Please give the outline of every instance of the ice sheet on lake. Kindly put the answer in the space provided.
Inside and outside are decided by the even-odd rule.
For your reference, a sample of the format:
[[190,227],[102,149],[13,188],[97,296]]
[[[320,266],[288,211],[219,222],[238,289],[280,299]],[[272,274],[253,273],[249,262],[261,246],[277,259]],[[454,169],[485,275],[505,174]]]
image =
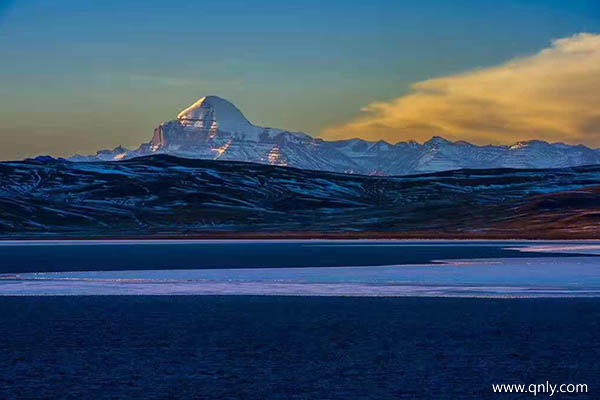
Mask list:
[[24,296],[45,295],[279,295],[302,296],[404,296],[447,297],[600,297],[600,257],[545,257],[541,258],[515,258],[468,260],[453,260],[441,265],[366,266],[362,267],[238,269],[107,271],[44,273],[27,273],[0,276],[0,295]]
[[524,247],[506,247],[508,249],[531,253],[552,253],[575,254],[579,254],[600,255],[600,244],[592,243],[594,244],[580,244],[564,243],[562,244],[552,244],[532,245]]

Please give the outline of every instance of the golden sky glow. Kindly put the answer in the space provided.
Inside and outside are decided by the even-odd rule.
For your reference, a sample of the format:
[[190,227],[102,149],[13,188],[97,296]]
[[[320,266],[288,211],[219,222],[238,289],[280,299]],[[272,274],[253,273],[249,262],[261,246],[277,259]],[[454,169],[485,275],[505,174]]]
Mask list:
[[451,140],[464,140],[480,144],[507,144],[530,139],[538,139],[554,142],[581,143],[600,148],[600,35],[582,33],[553,41],[550,47],[532,55],[514,59],[497,66],[418,82],[412,86],[412,92],[389,102],[379,102],[368,104],[361,110],[362,114],[347,123],[325,129],[322,136],[327,139],[342,139],[358,137],[370,140],[382,139],[392,143],[408,140],[425,141],[437,134]]

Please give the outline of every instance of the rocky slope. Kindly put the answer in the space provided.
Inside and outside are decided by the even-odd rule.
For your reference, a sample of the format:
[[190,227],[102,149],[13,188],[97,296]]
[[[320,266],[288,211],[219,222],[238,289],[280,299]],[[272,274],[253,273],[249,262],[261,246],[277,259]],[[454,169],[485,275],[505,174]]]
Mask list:
[[289,234],[300,233],[311,235],[329,232],[362,236],[376,233],[384,236],[407,235],[422,237],[589,237],[600,238],[600,167],[535,170],[468,170],[402,177],[374,177],[313,171],[257,164],[186,159],[163,155],[158,155],[115,162],[74,162],[45,158],[0,164],[0,236],[7,238],[24,237],[148,237],[216,234],[220,232]]

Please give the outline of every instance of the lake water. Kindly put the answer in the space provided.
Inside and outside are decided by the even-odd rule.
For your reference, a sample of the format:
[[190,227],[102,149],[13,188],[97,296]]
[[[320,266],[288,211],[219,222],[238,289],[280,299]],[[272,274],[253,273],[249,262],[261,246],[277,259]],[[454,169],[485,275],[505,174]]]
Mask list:
[[586,383],[590,393],[551,398],[599,399],[600,389],[600,298],[516,299],[446,298],[224,296],[29,296],[0,298],[0,399],[321,399],[447,399],[550,398],[546,395],[498,395],[490,385],[500,383]]
[[598,399],[600,391],[600,242],[516,242],[301,241],[97,242],[0,242],[0,399],[352,399],[480,399],[549,397],[545,395],[500,395],[493,392],[492,384],[587,383],[589,392],[556,398]]
[[327,296],[425,296],[470,297],[600,297],[600,242],[555,242],[397,241],[97,241],[60,242],[0,242],[0,295],[266,295]]

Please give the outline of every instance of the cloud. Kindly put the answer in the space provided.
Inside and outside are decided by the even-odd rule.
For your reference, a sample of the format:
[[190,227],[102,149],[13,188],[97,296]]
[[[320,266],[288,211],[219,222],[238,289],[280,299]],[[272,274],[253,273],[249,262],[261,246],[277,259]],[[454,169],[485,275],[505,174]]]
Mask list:
[[533,55],[511,60],[501,65],[450,76],[427,80],[413,84],[411,93],[388,102],[371,103],[362,109],[363,114],[347,123],[325,129],[322,136],[328,139],[342,139],[358,137],[370,140],[382,139],[393,143],[410,139],[424,141],[437,134],[451,140],[465,140],[480,144],[507,144],[522,140],[535,139],[600,146],[600,35],[583,33],[553,41],[551,46]]

